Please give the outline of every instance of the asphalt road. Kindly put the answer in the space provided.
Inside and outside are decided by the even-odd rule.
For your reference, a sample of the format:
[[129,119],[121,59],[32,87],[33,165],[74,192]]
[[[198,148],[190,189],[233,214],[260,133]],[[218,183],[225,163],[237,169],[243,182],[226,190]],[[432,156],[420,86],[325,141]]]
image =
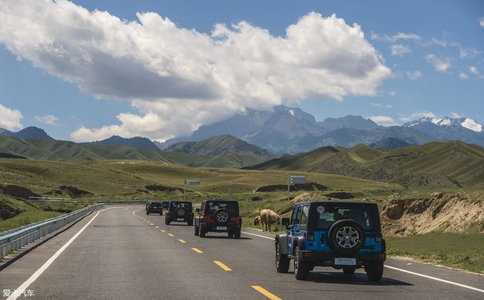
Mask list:
[[296,281],[291,268],[287,274],[280,274],[275,271],[273,234],[243,228],[242,239],[229,239],[225,233],[208,233],[205,238],[196,237],[192,226],[175,222],[168,226],[164,224],[164,217],[156,214],[146,215],[143,205],[111,207],[95,212],[73,224],[70,228],[35,243],[22,250],[18,259],[8,261],[0,270],[0,288],[3,292],[3,299],[212,299],[422,299],[484,299],[484,276],[393,258],[387,260],[383,278],[380,283],[369,283],[364,272],[360,269],[353,275],[346,275],[341,271],[330,268],[315,267],[308,281]]

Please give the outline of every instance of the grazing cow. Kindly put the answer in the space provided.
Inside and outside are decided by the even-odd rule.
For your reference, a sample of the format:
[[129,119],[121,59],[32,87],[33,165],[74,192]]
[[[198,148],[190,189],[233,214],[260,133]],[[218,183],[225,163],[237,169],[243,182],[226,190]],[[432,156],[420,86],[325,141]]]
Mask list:
[[257,226],[261,223],[261,220],[260,216],[256,216],[254,220],[254,225]]
[[271,231],[271,225],[275,223],[280,224],[280,216],[273,211],[269,209],[262,209],[260,212],[260,221],[264,232],[265,231]]

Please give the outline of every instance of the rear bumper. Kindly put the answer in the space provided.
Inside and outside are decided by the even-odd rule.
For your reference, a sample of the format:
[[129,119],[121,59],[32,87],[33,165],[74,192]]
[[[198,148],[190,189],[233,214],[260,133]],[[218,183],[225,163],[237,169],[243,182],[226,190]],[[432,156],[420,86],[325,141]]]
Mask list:
[[202,229],[207,232],[227,232],[241,229],[241,225],[233,224],[222,225],[208,224],[201,224],[200,227],[200,229]]
[[299,250],[299,259],[303,261],[309,261],[314,262],[318,265],[334,265],[335,258],[355,258],[359,266],[365,262],[384,262],[386,259],[386,253],[378,253],[374,252],[368,253],[361,253],[354,255],[350,256],[346,255],[341,255],[334,253],[317,252],[304,250]]

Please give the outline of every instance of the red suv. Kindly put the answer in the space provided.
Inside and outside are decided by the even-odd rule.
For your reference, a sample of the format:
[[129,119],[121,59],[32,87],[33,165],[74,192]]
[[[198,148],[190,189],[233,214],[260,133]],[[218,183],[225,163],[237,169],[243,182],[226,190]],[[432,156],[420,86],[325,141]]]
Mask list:
[[217,199],[207,200],[202,202],[200,209],[196,209],[198,216],[195,217],[195,236],[205,237],[207,232],[227,232],[229,237],[239,239],[241,235],[242,220],[239,214],[239,207],[237,201]]

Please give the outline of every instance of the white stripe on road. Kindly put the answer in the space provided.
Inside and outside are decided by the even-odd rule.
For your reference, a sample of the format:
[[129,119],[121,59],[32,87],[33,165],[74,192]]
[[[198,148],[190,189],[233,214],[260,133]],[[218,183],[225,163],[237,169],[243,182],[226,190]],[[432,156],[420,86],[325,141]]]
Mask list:
[[403,272],[417,276],[423,277],[426,278],[433,280],[442,282],[458,286],[465,288],[483,293],[484,293],[484,290],[473,287],[467,285],[461,284],[454,282],[438,278],[422,274],[413,272],[407,270],[401,269],[394,267],[390,267],[392,266],[385,265],[385,267],[402,272]]
[[[483,293],[484,293],[484,290],[473,287],[466,285],[434,277],[418,273],[413,272],[406,270],[386,265],[384,266],[386,267],[395,270],[422,277],[445,283],[454,285],[459,286],[465,288]],[[267,239],[274,240],[274,237],[269,237],[257,234],[250,233],[246,232],[242,232],[245,234],[251,235]]]
[[99,214],[103,210],[101,210],[75,235],[62,247],[41,267],[26,281],[14,291],[17,291],[13,293],[6,300],[13,300],[17,299],[21,295],[23,295],[23,292],[26,291],[29,286],[45,271],[66,248],[81,234]]
[[275,237],[269,237],[257,234],[245,232],[245,231],[242,233],[249,235],[251,235],[267,239],[274,240],[275,240]]

